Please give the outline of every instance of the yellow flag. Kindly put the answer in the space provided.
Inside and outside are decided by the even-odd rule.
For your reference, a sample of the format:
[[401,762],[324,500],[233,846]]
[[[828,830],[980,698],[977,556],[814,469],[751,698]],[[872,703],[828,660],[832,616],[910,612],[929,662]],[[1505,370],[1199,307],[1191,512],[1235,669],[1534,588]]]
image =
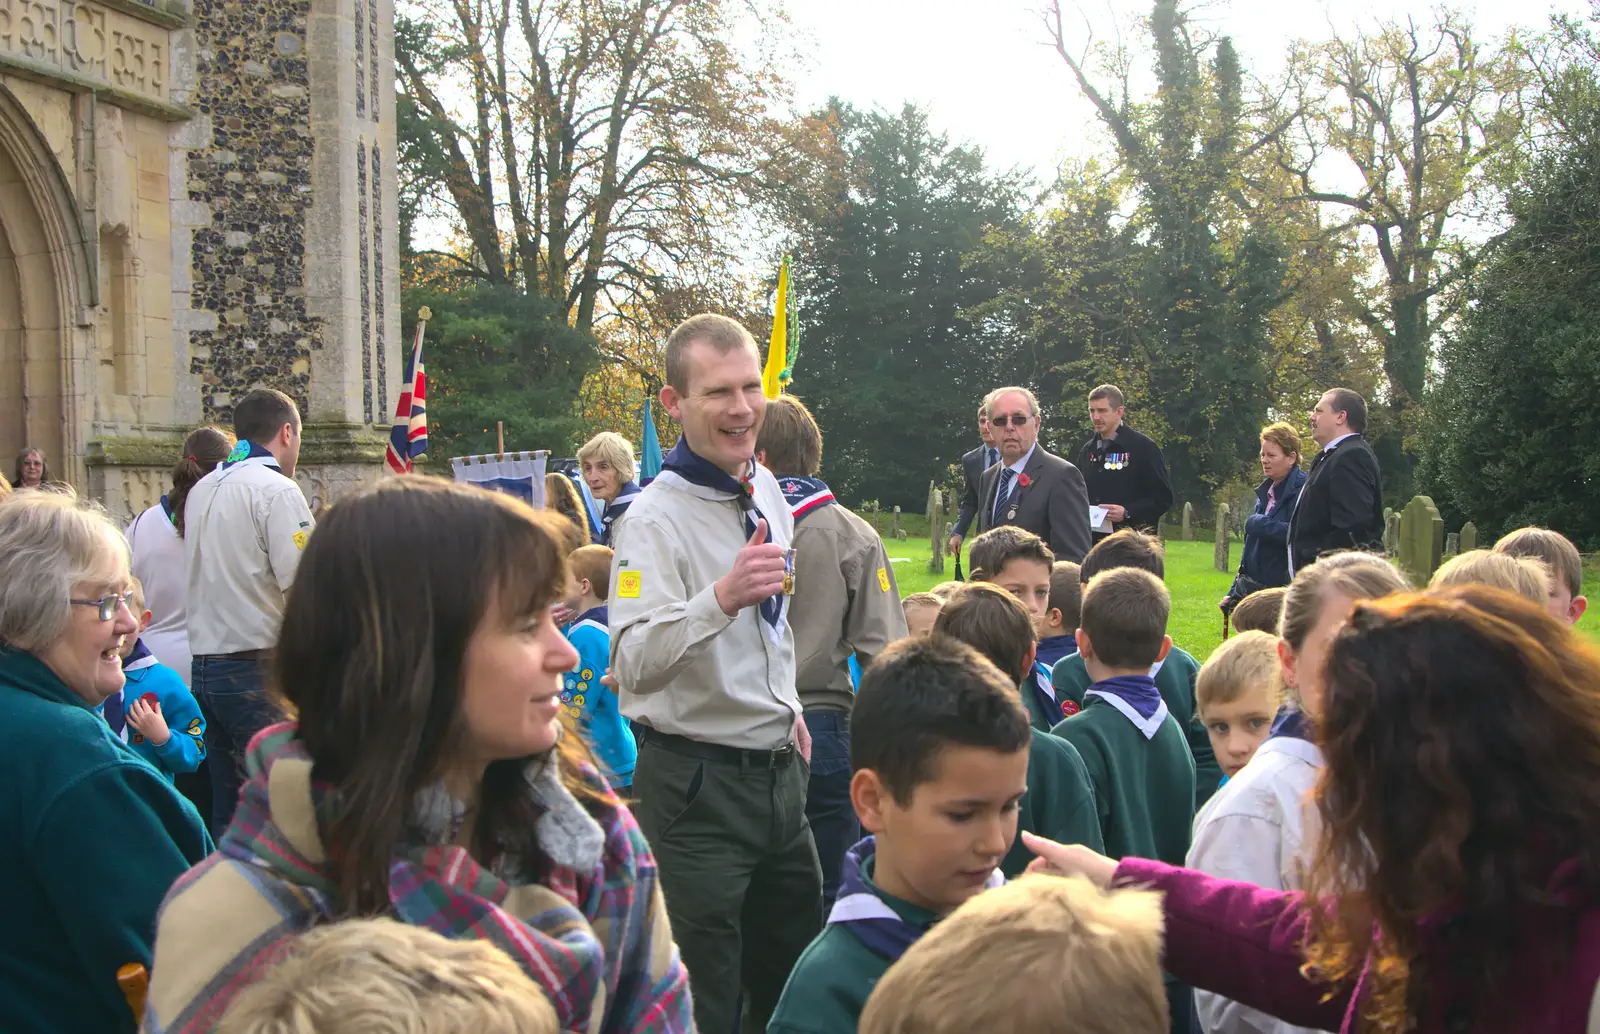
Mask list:
[[787,328],[786,312],[789,265],[786,255],[781,266],[777,290],[776,304],[768,355],[763,377],[763,387],[766,398],[775,400],[783,390],[782,375],[788,367]]

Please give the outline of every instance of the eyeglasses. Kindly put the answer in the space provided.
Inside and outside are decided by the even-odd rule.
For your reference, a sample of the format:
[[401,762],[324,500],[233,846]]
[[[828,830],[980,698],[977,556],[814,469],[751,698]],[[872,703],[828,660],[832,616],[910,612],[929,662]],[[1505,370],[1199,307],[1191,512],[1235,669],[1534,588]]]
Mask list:
[[131,594],[111,594],[95,600],[72,599],[68,601],[74,605],[96,607],[98,619],[103,622],[114,620],[121,606],[128,605],[131,600]]
[[1003,428],[1009,425],[1020,428],[1026,426],[1032,417],[1021,414],[1013,414],[1008,417],[1004,415],[991,417],[989,422],[993,426]]

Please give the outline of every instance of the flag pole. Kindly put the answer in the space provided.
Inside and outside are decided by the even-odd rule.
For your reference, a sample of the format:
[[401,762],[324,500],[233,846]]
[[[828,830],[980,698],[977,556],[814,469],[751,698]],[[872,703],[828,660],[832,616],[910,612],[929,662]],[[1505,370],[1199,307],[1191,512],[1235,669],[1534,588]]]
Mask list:
[[504,452],[504,428],[503,419],[497,422],[497,459],[503,460]]

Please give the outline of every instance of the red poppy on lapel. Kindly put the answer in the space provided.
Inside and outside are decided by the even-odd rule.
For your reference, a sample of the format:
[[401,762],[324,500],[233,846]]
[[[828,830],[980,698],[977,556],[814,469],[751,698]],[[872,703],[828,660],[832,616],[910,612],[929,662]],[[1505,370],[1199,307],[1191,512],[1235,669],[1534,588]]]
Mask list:
[[1031,484],[1031,479],[1027,473],[1023,472],[1018,474],[1016,481],[1017,485],[1021,488],[1026,488]]

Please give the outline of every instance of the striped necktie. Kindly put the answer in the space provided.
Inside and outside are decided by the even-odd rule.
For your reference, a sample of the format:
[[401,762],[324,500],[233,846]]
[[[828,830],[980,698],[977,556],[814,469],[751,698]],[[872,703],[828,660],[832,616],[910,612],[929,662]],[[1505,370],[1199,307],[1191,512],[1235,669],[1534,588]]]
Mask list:
[[1009,500],[1016,475],[1016,471],[1009,467],[1002,469],[996,495],[993,516],[993,524],[998,525],[1002,523],[1001,516],[1005,505]]

